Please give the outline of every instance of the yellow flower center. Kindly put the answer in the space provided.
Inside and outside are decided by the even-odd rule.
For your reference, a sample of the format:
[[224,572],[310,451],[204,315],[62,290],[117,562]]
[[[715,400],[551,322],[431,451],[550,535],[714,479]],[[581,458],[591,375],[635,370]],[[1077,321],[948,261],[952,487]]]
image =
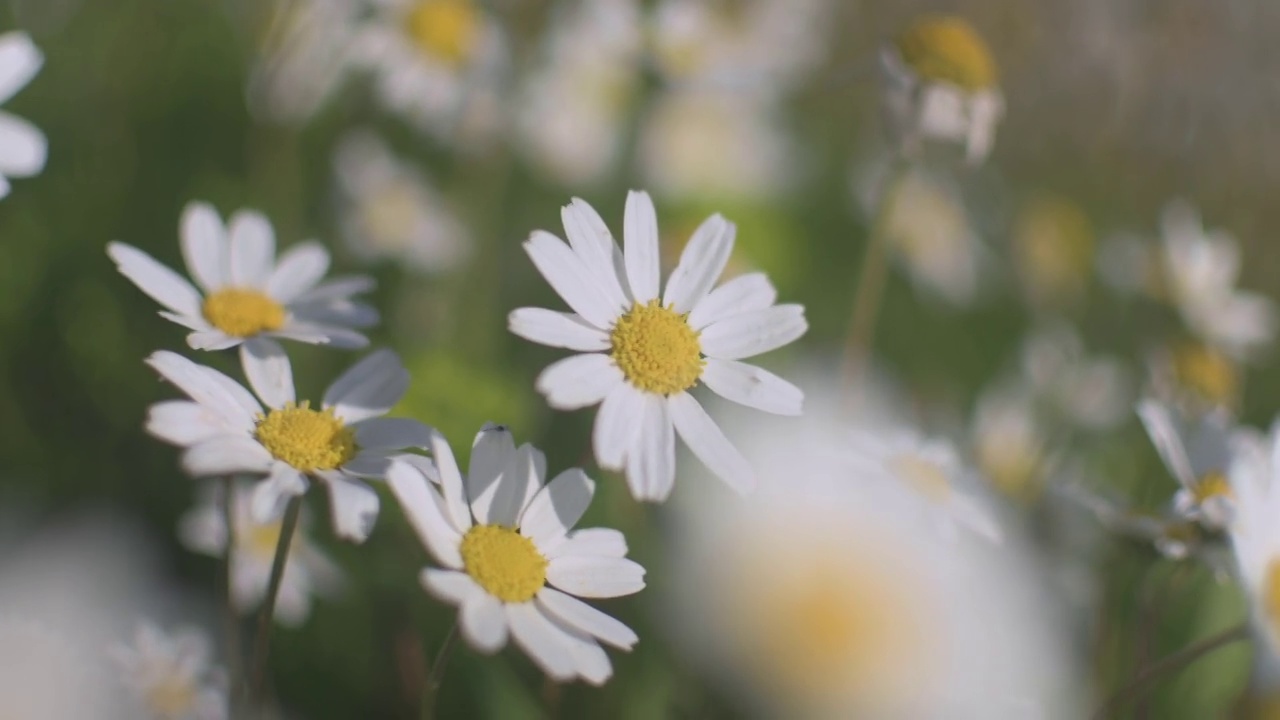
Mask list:
[[174,676],[169,676],[159,683],[150,686],[145,694],[145,702],[153,717],[159,720],[180,720],[187,717],[194,707],[196,696],[194,684]]
[[409,13],[406,19],[406,31],[424,54],[453,66],[462,65],[472,53],[479,31],[480,17],[470,0],[420,0]]
[[267,331],[277,330],[285,324],[286,312],[282,305],[261,291],[242,288],[226,288],[209,294],[203,301],[202,312],[205,319],[215,327],[230,336],[245,338]]
[[479,525],[470,529],[459,544],[465,571],[487,592],[500,600],[510,603],[522,603],[531,600],[545,584],[548,561],[538,550],[534,543],[514,529],[498,525]]
[[1225,475],[1220,472],[1210,472],[1201,477],[1192,489],[1196,503],[1201,504],[1215,497],[1233,497],[1233,492]]
[[937,464],[913,455],[903,455],[890,460],[890,467],[896,475],[907,482],[926,498],[937,503],[945,502],[950,495],[951,487],[946,472]]
[[988,46],[968,22],[958,17],[943,15],[926,15],[915,22],[897,38],[897,48],[904,62],[925,80],[947,82],[969,91],[975,91],[995,87],[997,68]]
[[1262,607],[1267,622],[1275,640],[1280,643],[1280,559],[1271,559],[1268,564],[1262,587]]
[[701,375],[706,360],[702,358],[698,333],[689,326],[686,315],[679,314],[656,299],[645,304],[637,303],[617,321],[610,337],[612,347],[611,357],[629,382],[638,389],[658,394],[669,395],[693,387]]
[[275,457],[302,471],[325,470],[338,467],[355,457],[357,449],[354,433],[337,418],[332,409],[312,410],[305,401],[299,405],[290,403],[281,409],[273,410],[258,422],[255,434],[258,441]]
[[1174,374],[1179,385],[1214,405],[1226,406],[1232,404],[1236,397],[1239,385],[1239,376],[1235,364],[1223,354],[1207,346],[1196,343],[1188,343],[1174,351],[1173,362]]

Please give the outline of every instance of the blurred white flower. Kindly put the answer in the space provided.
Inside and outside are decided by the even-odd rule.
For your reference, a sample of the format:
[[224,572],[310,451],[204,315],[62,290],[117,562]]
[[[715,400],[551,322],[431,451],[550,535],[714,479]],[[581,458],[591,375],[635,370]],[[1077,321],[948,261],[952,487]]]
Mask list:
[[1280,524],[1276,520],[1280,515],[1280,467],[1276,464],[1280,455],[1280,424],[1275,424],[1265,441],[1239,444],[1229,471],[1230,486],[1235,498],[1235,511],[1228,527],[1228,533],[1234,553],[1238,575],[1250,606],[1255,633],[1258,638],[1255,662],[1268,688],[1273,689],[1280,683]]
[[1163,262],[1170,298],[1189,329],[1205,342],[1239,359],[1245,359],[1274,340],[1277,329],[1276,309],[1271,299],[1261,294],[1236,290],[1241,264],[1239,242],[1224,230],[1206,230],[1196,210],[1184,201],[1171,201],[1162,213]]
[[1214,347],[1198,342],[1180,342],[1168,347],[1157,348],[1148,354],[1149,382],[1148,394],[1191,415],[1197,415],[1221,409],[1235,408],[1240,401],[1242,369],[1238,362]]
[[367,356],[336,379],[326,391],[320,409],[312,409],[308,401],[297,401],[289,358],[277,347],[277,351],[256,358],[244,368],[256,396],[226,375],[168,351],[154,352],[146,362],[192,399],[157,403],[149,408],[146,429],[157,438],[185,449],[182,459],[183,470],[196,477],[208,477],[247,473],[264,476],[251,493],[251,518],[262,524],[279,517],[288,498],[306,492],[308,476],[323,483],[329,491],[334,531],[341,537],[360,543],[369,536],[380,508],[377,493],[360,479],[382,479],[392,456],[400,449],[425,446],[429,428],[413,419],[383,417],[400,399],[408,388],[410,375],[393,352],[383,349]]
[[925,139],[961,143],[970,164],[982,163],[992,148],[996,126],[1004,112],[1004,100],[997,83],[997,66],[986,43],[964,19],[948,15],[926,15],[918,18],[892,43],[881,51],[881,66],[885,85],[884,104],[891,128],[907,153],[914,154]]
[[181,250],[189,272],[201,289],[139,249],[120,242],[109,242],[107,250],[117,269],[144,292],[166,308],[160,315],[191,330],[187,345],[200,350],[219,350],[240,346],[241,361],[247,366],[253,354],[281,352],[275,338],[346,348],[365,347],[369,339],[354,329],[375,325],[380,317],[374,308],[352,300],[352,296],[372,289],[373,279],[363,276],[349,276],[320,283],[329,267],[330,253],[314,240],[295,245],[277,258],[275,234],[269,220],[254,210],[237,211],[225,227],[213,206],[195,201],[185,207],[181,222]]
[[1133,391],[1129,374],[1120,360],[1109,357],[1088,357],[1078,334],[1068,325],[1050,325],[1033,332],[1024,343],[1022,351],[1023,372],[1034,392],[1049,402],[1053,408],[1071,422],[1089,429],[1108,429],[1129,417]]
[[[6,112],[0,111],[0,198],[7,196],[11,188],[8,178],[24,178],[34,176],[43,170],[47,157],[47,141],[43,133],[29,122]],[[43,55],[25,32],[10,32],[0,35],[0,104],[6,102],[26,86],[40,70],[44,61]]]
[[301,123],[309,120],[337,89],[350,71],[352,44],[355,35],[359,4],[350,0],[275,0],[272,4],[269,20],[261,41],[258,58],[248,77],[247,96],[250,111],[259,119],[285,123]]
[[970,434],[970,440],[978,467],[987,480],[1004,496],[1022,502],[1038,499],[1045,487],[1055,462],[1049,440],[1048,431],[1036,413],[1035,398],[1029,389],[1019,384],[995,386],[982,394],[975,408]]
[[1198,524],[1169,510],[1156,514],[1135,511],[1112,496],[1085,487],[1078,482],[1063,484],[1054,488],[1057,494],[1087,511],[1109,532],[1150,545],[1164,557],[1179,561],[1194,558],[1202,561],[1217,573],[1224,567],[1218,547]]
[[1057,306],[1071,304],[1081,299],[1089,288],[1096,252],[1096,238],[1090,219],[1078,205],[1065,197],[1042,193],[1027,201],[1017,215],[1012,234],[1014,260],[1025,293],[1036,306]]
[[1200,522],[1210,529],[1222,529],[1228,523],[1234,504],[1227,474],[1230,465],[1236,434],[1229,418],[1224,411],[1218,410],[1196,418],[1184,418],[1177,410],[1152,400],[1143,400],[1138,403],[1137,412],[1152,442],[1169,471],[1182,487],[1173,498],[1173,509],[1179,516]]
[[675,433],[723,481],[744,492],[754,485],[752,469],[690,391],[701,381],[719,395],[740,404],[783,415],[800,415],[804,393],[773,373],[737,361],[779,348],[799,338],[808,329],[802,305],[776,305],[776,291],[763,273],[745,274],[712,289],[732,253],[736,228],[717,213],[696,229],[661,295],[657,214],[647,193],[633,191],[628,195],[624,220],[625,249],[619,249],[602,218],[584,201],[576,199],[561,210],[569,244],[548,232],[536,230],[524,246],[538,270],[574,312],[566,313],[537,308],[520,308],[509,314],[510,331],[533,342],[579,352],[544,369],[535,384],[554,409],[573,410],[600,404],[593,433],[595,456],[602,469],[624,470],[634,498],[647,501],[665,501],[675,484]]
[[112,653],[120,667],[123,681],[134,693],[146,716],[155,720],[225,720],[229,717],[227,680],[222,669],[214,665],[209,640],[203,632],[194,628],[182,628],[169,635],[148,621],[139,624],[132,644],[115,646]]
[[[241,613],[248,613],[260,604],[267,592],[274,556],[283,529],[278,519],[263,523],[255,521],[251,512],[252,485],[237,481],[232,497],[232,518],[234,534],[230,547],[232,601]],[[309,537],[305,512],[290,545],[275,608],[275,619],[285,625],[298,626],[305,622],[310,613],[312,597],[333,594],[342,583],[342,572]],[[205,487],[199,496],[198,503],[180,519],[178,530],[180,541],[190,550],[215,557],[227,557],[228,543],[224,504],[225,483],[217,482]]]
[[489,424],[476,435],[467,476],[463,478],[446,439],[433,431],[430,446],[439,473],[423,473],[421,465],[395,462],[387,477],[394,493],[428,551],[445,569],[425,568],[420,579],[426,591],[460,608],[459,623],[463,635],[474,648],[489,654],[502,648],[510,636],[550,678],[561,682],[580,678],[596,686],[612,676],[612,666],[599,641],[629,651],[639,638],[623,623],[577,599],[620,597],[643,589],[645,569],[626,557],[626,540],[619,531],[604,528],[572,529],[590,505],[595,485],[578,467],[566,470],[544,485],[546,457],[528,443],[517,449],[507,428]]
[[472,249],[467,230],[446,201],[418,169],[397,157],[381,138],[371,131],[362,130],[349,133],[338,145],[334,157],[334,169],[340,196],[343,234],[347,247],[363,260],[393,259],[413,270],[428,273],[440,273],[455,269],[465,261]]

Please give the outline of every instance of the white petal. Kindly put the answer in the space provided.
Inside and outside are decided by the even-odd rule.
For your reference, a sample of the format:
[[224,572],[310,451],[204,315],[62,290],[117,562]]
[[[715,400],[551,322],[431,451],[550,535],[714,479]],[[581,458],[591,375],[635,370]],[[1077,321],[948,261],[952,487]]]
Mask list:
[[293,303],[304,304],[326,301],[344,300],[354,295],[370,292],[377,285],[373,278],[366,276],[347,276],[332,278],[316,286],[294,298]]
[[194,402],[186,401],[165,401],[153,405],[149,408],[145,429],[159,439],[172,444],[185,447],[196,444],[220,435],[235,435],[240,429],[229,424],[224,417],[206,407]]
[[387,473],[387,481],[403,512],[427,549],[441,564],[458,570],[464,566],[458,549],[463,535],[446,516],[443,500],[429,481],[417,468],[402,462],[393,462]]
[[603,612],[573,597],[549,587],[544,587],[537,595],[537,603],[552,616],[579,631],[595,637],[623,650],[630,650],[638,640],[638,636],[622,622]]
[[322,344],[341,349],[362,349],[370,343],[365,335],[348,328],[305,321],[301,319],[292,317],[284,327],[270,333],[272,336],[290,339],[310,344]]
[[717,321],[741,313],[765,309],[773,305],[777,298],[777,292],[764,273],[749,273],[730,280],[713,290],[698,303],[691,312],[688,319],[690,326],[696,330],[700,330]]
[[374,417],[352,424],[350,427],[355,434],[357,445],[362,448],[371,449],[387,449],[426,448],[429,442],[431,428],[416,420],[409,418]]
[[328,251],[317,242],[302,242],[291,247],[281,255],[277,264],[266,283],[266,292],[278,301],[287,304],[300,299],[322,279],[329,268],[330,258]]
[[643,412],[638,419],[639,426],[635,438],[635,445],[627,451],[626,472],[628,484],[635,499],[641,501],[661,502],[668,496],[674,486],[675,468],[675,455],[674,432],[668,412],[666,398],[654,395],[644,395]]
[[226,231],[218,214],[210,204],[202,202],[190,202],[184,208],[180,223],[180,244],[185,263],[190,274],[206,292],[211,292],[228,285],[229,272],[227,267],[229,251],[225,235]]
[[210,367],[196,365],[197,370],[207,378],[209,382],[221,389],[230,400],[238,406],[244,417],[248,417],[247,429],[256,426],[256,418],[264,412],[261,405],[251,392],[238,382],[226,375]]
[[183,455],[182,460],[183,469],[189,474],[200,477],[244,472],[251,473],[266,473],[271,466],[272,458],[265,448],[251,438],[241,435],[222,435],[190,447]]
[[217,351],[235,347],[243,343],[245,339],[229,335],[220,330],[212,329],[205,331],[198,331],[189,334],[186,339],[188,346],[195,350],[210,351]]
[[275,257],[275,237],[273,228],[265,216],[254,210],[239,210],[230,217],[227,228],[229,240],[229,277],[232,285],[239,287],[262,288],[271,274]]
[[468,505],[462,478],[456,460],[448,443],[442,434],[433,430],[429,443],[431,455],[435,461],[440,477],[440,484],[443,494],[445,514],[460,533],[464,533],[472,527],[472,514]]
[[483,592],[472,594],[462,603],[459,618],[459,625],[462,633],[472,647],[481,652],[487,654],[495,652],[506,644],[508,634],[507,621],[503,603],[488,593]]
[[278,409],[296,401],[295,389],[290,361],[283,348],[273,340],[262,338],[253,338],[240,346],[240,357],[244,373],[253,390],[266,406],[272,409]]
[[617,312],[622,312],[630,305],[619,281],[613,262],[614,242],[605,223],[590,205],[578,198],[573,198],[571,203],[562,208],[562,219],[571,248],[589,270],[593,279]]
[[804,396],[801,390],[787,381],[758,367],[732,360],[707,358],[701,379],[710,389],[723,397],[746,406],[777,414],[795,416],[801,414]]
[[47,158],[47,141],[44,134],[29,122],[5,112],[0,112],[0,173],[10,177],[29,177],[38,173],[44,168]]
[[213,330],[212,326],[202,317],[182,315],[163,310],[156,313],[160,316],[182,326],[195,331],[202,332]]
[[648,193],[641,191],[630,191],[627,198],[624,219],[624,249],[627,277],[636,303],[645,303],[658,297],[660,277],[659,239],[656,212]]
[[563,540],[565,535],[581,518],[590,504],[596,486],[581,469],[572,468],[562,472],[535,494],[520,518],[520,533],[531,540],[542,551],[547,551]]
[[145,361],[164,378],[186,394],[193,400],[223,417],[230,426],[248,431],[254,427],[256,415],[262,412],[261,406],[235,381],[215,370],[199,365],[180,355],[167,351],[156,351]]
[[390,466],[391,456],[395,449],[382,448],[380,449],[360,448],[355,457],[343,464],[340,469],[344,472],[361,478],[372,479],[385,479],[386,473]]
[[597,686],[603,685],[612,674],[612,666],[607,654],[594,638],[571,627],[539,607],[540,612],[560,631],[573,659],[575,674],[590,684]]
[[742,493],[750,492],[755,486],[755,475],[750,465],[737,449],[728,440],[718,426],[695,399],[687,393],[681,392],[668,397],[671,420],[680,436],[696,457],[714,473],[734,489]]
[[343,477],[337,472],[326,472],[321,475],[329,491],[332,521],[335,532],[339,537],[358,543],[364,542],[371,532],[378,515],[380,505],[378,495],[373,489],[361,482]]
[[585,352],[601,351],[609,349],[610,343],[608,334],[584,321],[578,315],[539,308],[520,308],[511,312],[508,318],[509,330],[518,336],[540,344]]
[[527,443],[522,445],[514,452],[507,455],[509,461],[496,482],[492,483],[486,491],[487,503],[472,502],[472,511],[478,522],[515,528],[519,525],[522,511],[527,507],[529,501],[541,486],[542,479],[539,468],[540,452]]
[[460,605],[471,595],[484,592],[467,573],[453,570],[444,570],[433,568],[424,568],[419,576],[420,582],[426,591],[444,602]]
[[645,395],[628,383],[623,382],[608,393],[602,401],[594,423],[592,440],[597,463],[604,469],[621,470],[624,466],[627,451],[634,444],[639,425],[636,421],[643,411]]
[[381,318],[377,309],[362,303],[346,300],[340,301],[322,301],[304,304],[292,303],[289,307],[293,317],[306,324],[321,326],[334,326],[346,328],[367,328],[377,325]]
[[609,329],[619,314],[619,309],[600,288],[590,269],[583,262],[564,242],[544,231],[535,231],[524,244],[524,248],[538,270],[571,309],[585,320],[600,329]]
[[367,418],[384,415],[398,402],[408,388],[410,376],[395,353],[389,350],[383,349],[370,354],[352,367],[331,384],[324,396],[324,407],[334,407],[336,415],[350,425]]
[[307,488],[306,480],[302,474],[290,465],[281,461],[277,461],[272,464],[268,477],[257,483],[252,490],[250,501],[250,518],[254,523],[265,524],[277,521],[283,513],[288,499],[303,494]]
[[545,395],[549,405],[559,410],[574,410],[600,403],[608,394],[624,382],[624,375],[608,355],[596,353],[571,355],[554,363],[543,370],[535,382],[536,390]]
[[625,537],[620,531],[608,528],[585,528],[570,532],[566,540],[552,549],[545,551],[544,555],[549,559],[573,555],[621,558],[626,556],[628,549]]
[[703,353],[708,356],[726,359],[740,359],[760,354],[783,346],[801,337],[808,330],[803,307],[798,305],[777,305],[765,310],[738,314],[712,324],[701,331],[700,338]]
[[15,31],[0,36],[0,103],[6,102],[30,82],[43,66],[44,56],[26,33]]
[[11,183],[0,174],[0,199],[7,197],[10,193],[12,188]]
[[732,252],[736,228],[716,213],[701,224],[683,250],[679,263],[669,279],[664,295],[664,304],[671,305],[678,313],[688,312],[706,296],[720,276]]
[[556,680],[567,681],[575,675],[575,665],[563,633],[537,609],[533,602],[504,605],[512,637],[521,648],[547,675]]
[[1138,403],[1137,412],[1154,446],[1174,477],[1185,486],[1192,486],[1197,480],[1185,447],[1181,430],[1170,409],[1157,402],[1150,400],[1143,400]]
[[481,524],[490,523],[490,509],[505,472],[517,466],[513,463],[516,451],[512,435],[507,427],[487,422],[474,438],[469,466],[465,481],[467,496],[470,500],[471,511]]
[[599,598],[609,598],[633,594],[644,588],[644,568],[632,561],[624,558],[611,558],[596,556],[565,556],[551,559],[547,569],[547,581],[564,592],[580,597]]
[[118,242],[110,242],[107,251],[121,273],[146,294],[169,309],[179,314],[198,317],[202,316],[202,297],[190,282],[137,248]]

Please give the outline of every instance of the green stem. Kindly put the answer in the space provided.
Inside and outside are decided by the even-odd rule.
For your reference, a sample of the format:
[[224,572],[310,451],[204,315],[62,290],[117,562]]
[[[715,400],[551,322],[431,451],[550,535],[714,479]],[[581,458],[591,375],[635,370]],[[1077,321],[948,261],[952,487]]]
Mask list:
[[421,695],[421,705],[420,716],[421,720],[434,720],[438,693],[442,683],[444,671],[452,652],[458,633],[458,626],[455,620],[438,651],[426,676]]
[[253,651],[252,674],[250,680],[248,696],[252,707],[260,707],[264,700],[263,696],[276,603],[288,556],[289,549],[300,515],[302,499],[301,495],[290,498],[282,520],[280,535],[273,560],[267,594],[259,614]]

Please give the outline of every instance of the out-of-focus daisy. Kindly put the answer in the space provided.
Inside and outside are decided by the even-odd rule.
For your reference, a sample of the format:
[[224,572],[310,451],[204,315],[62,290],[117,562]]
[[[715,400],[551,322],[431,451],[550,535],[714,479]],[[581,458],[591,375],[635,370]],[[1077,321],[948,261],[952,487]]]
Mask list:
[[257,118],[286,123],[304,123],[331,97],[351,68],[351,52],[360,5],[350,0],[275,0],[271,5],[268,21],[260,39],[259,58],[250,74],[247,90],[248,106]]
[[321,282],[329,268],[330,254],[317,242],[305,242],[294,246],[276,258],[275,231],[262,214],[244,209],[234,214],[225,227],[212,206],[194,201],[186,206],[181,221],[181,250],[189,272],[199,288],[134,246],[118,242],[108,243],[108,253],[122,274],[166,308],[160,315],[191,330],[186,342],[196,350],[218,350],[240,346],[242,362],[249,364],[251,355],[274,353],[274,338],[357,349],[368,344],[367,337],[353,329],[371,326],[379,320],[376,310],[351,298],[372,288],[373,279],[359,275]]
[[1029,503],[1038,499],[1045,487],[1053,462],[1047,430],[1036,413],[1034,397],[1028,389],[1015,385],[1004,387],[998,386],[983,393],[975,408],[971,430],[972,451],[981,474],[1004,496],[1022,503]]
[[423,130],[451,140],[459,133],[466,137],[493,129],[497,118],[486,112],[499,74],[505,61],[505,49],[499,26],[475,0],[373,0],[374,15],[363,22],[353,49],[355,62],[375,73],[377,95],[383,104]]
[[349,249],[364,260],[392,259],[424,273],[444,272],[457,268],[469,255],[471,247],[467,231],[440,194],[416,168],[398,158],[379,137],[370,131],[353,131],[343,139],[335,151],[334,168],[341,201],[343,236]]
[[1206,343],[1238,358],[1245,358],[1273,341],[1278,330],[1275,304],[1266,295],[1236,290],[1241,264],[1239,242],[1224,230],[1206,230],[1196,210],[1184,201],[1173,201],[1165,209],[1162,216],[1163,263],[1170,300],[1179,311],[1188,328]]
[[1197,414],[1217,408],[1234,408],[1240,400],[1242,370],[1237,361],[1215,348],[1199,342],[1186,341],[1152,352],[1149,358],[1152,394],[1167,403],[1176,405],[1190,413]]
[[245,473],[265,476],[252,491],[251,518],[262,524],[280,516],[286,499],[306,492],[308,476],[323,483],[328,488],[335,533],[360,543],[370,534],[379,509],[378,495],[360,480],[383,478],[391,456],[401,449],[424,446],[430,429],[413,419],[381,417],[401,399],[409,384],[409,375],[396,355],[387,349],[374,352],[350,368],[329,386],[318,409],[297,399],[288,357],[277,347],[274,353],[244,368],[257,397],[228,376],[168,351],[153,352],[147,363],[192,399],[157,403],[149,409],[146,429],[156,437],[185,449],[181,463],[188,474],[201,477]]
[[[231,599],[240,613],[248,613],[259,605],[267,591],[275,553],[283,527],[279,518],[257,523],[250,510],[252,485],[237,481],[232,497],[232,518],[234,533],[230,543]],[[281,624],[300,626],[309,616],[313,596],[331,595],[342,583],[342,571],[309,539],[305,516],[292,537],[275,607],[275,617]],[[196,506],[179,519],[179,539],[188,549],[215,557],[226,557],[228,553],[228,536],[223,505],[225,488],[222,482],[205,487]]]
[[132,643],[114,648],[112,653],[120,667],[123,682],[132,690],[145,715],[153,720],[225,720],[228,716],[227,681],[221,668],[214,665],[209,640],[203,632],[194,628],[182,628],[168,634],[150,622],[141,622],[137,629]]
[[1112,427],[1128,416],[1132,393],[1130,376],[1120,361],[1110,357],[1091,357],[1086,354],[1082,341],[1071,327],[1064,325],[1053,325],[1036,331],[1025,341],[1022,351],[1023,371],[1033,390],[1050,403],[1051,407],[1072,423],[1091,429],[1104,429]]
[[388,474],[388,482],[428,551],[445,569],[425,568],[420,577],[426,591],[460,608],[459,623],[463,635],[475,649],[492,654],[512,638],[548,676],[560,682],[579,678],[599,686],[612,675],[612,666],[600,642],[628,651],[639,640],[633,631],[620,622],[576,598],[614,598],[635,593],[644,588],[644,568],[625,558],[627,547],[621,532],[604,528],[572,529],[590,504],[595,484],[578,468],[566,470],[544,485],[545,457],[528,443],[517,449],[507,429],[487,424],[476,437],[467,474],[464,478],[445,439],[433,431],[430,445],[439,476],[429,480],[418,466],[395,461]]
[[961,17],[947,15],[924,15],[916,20],[881,52],[881,62],[885,84],[885,107],[891,127],[907,152],[916,152],[923,141],[932,139],[963,144],[969,163],[981,163],[993,145],[996,126],[1003,113],[1004,101],[998,85],[997,66],[987,45],[974,28]]
[[1227,476],[1232,455],[1232,426],[1225,413],[1219,410],[1195,419],[1184,418],[1175,410],[1153,400],[1143,400],[1138,403],[1137,412],[1153,443],[1170,472],[1182,487],[1174,497],[1174,509],[1180,516],[1199,521],[1211,529],[1222,529],[1227,522],[1234,505]]
[[790,383],[767,371],[737,361],[787,345],[808,330],[802,305],[775,305],[776,292],[763,273],[745,274],[712,289],[732,253],[736,227],[719,215],[713,215],[694,232],[661,296],[657,216],[648,194],[633,191],[628,196],[624,221],[625,252],[618,247],[602,219],[586,202],[576,199],[561,211],[569,244],[547,232],[536,230],[524,246],[537,268],[574,313],[523,307],[512,312],[508,322],[513,333],[532,341],[581,353],[552,364],[538,376],[536,387],[556,409],[571,410],[602,404],[594,425],[593,441],[597,463],[605,469],[624,470],[634,498],[661,502],[672,492],[675,476],[675,433],[718,477],[743,492],[754,485],[752,469],[689,391],[700,382],[727,399],[784,416],[800,414],[804,394]]
[[[34,176],[43,170],[47,157],[47,141],[43,133],[29,122],[6,112],[0,111],[0,198],[7,196],[11,188],[8,178],[22,178]],[[25,32],[11,32],[0,35],[0,104],[4,103],[24,88],[41,69],[44,59],[43,55]]]
[[1275,521],[1280,515],[1280,468],[1276,465],[1280,454],[1280,426],[1273,425],[1270,435],[1264,442],[1240,445],[1229,470],[1229,480],[1235,499],[1235,510],[1228,526],[1228,533],[1234,554],[1237,572],[1250,606],[1258,648],[1255,658],[1262,675],[1268,676],[1271,683],[1280,682],[1280,524]]
[[1017,269],[1026,294],[1036,305],[1062,305],[1078,300],[1088,287],[1093,268],[1096,242],[1094,230],[1088,218],[1077,205],[1062,197],[1044,195],[1033,199],[1022,208],[1015,222],[1012,239]]

